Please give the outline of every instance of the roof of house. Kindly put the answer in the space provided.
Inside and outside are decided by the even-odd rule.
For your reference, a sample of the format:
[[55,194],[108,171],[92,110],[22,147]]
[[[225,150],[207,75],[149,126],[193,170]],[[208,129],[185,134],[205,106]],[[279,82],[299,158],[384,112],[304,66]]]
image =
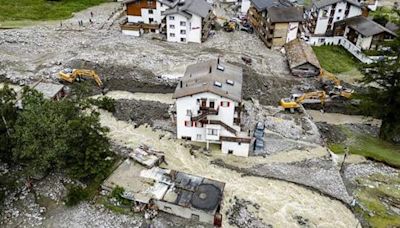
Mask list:
[[220,62],[219,65],[217,60],[209,60],[211,61],[202,62],[188,66],[185,73],[177,87],[173,96],[175,99],[205,92],[210,92],[233,100],[239,102],[242,100],[242,86],[243,74],[242,68],[234,65]]
[[59,84],[47,83],[41,82],[35,86],[34,89],[43,94],[45,98],[49,98],[51,99],[55,97],[64,87],[64,85]]
[[268,9],[268,16],[273,23],[280,22],[298,22],[303,21],[303,8],[299,7],[273,7]]
[[289,64],[289,66],[291,69],[302,65],[306,63],[310,63],[316,67],[321,68],[320,64],[315,54],[310,45],[307,44],[303,41],[299,39],[295,39],[286,44],[285,43],[285,48],[287,57]]
[[386,22],[385,28],[386,28],[393,32],[396,32],[400,30],[400,26],[392,22],[388,22],[387,24]]
[[106,189],[112,189],[118,186],[124,187],[125,192],[123,197],[148,204],[152,200],[157,200],[181,206],[187,208],[199,210],[211,214],[215,214],[222,200],[225,183],[210,179],[178,171],[160,168],[158,167],[147,168],[127,158],[104,182],[101,186]]
[[[331,5],[337,3],[344,1],[342,0],[315,0],[314,2],[313,0],[313,5],[317,8],[323,8],[323,7]],[[361,7],[361,3],[360,3],[355,0],[344,0],[347,2],[355,6]]]
[[349,18],[336,22],[342,24],[342,23],[358,32],[363,35],[367,37],[371,36],[385,32],[390,34],[394,36],[398,36],[394,32],[375,22],[361,15],[359,16]]
[[255,7],[258,11],[260,11],[273,7],[289,7],[293,4],[286,0],[250,0],[251,2]]
[[177,13],[189,18],[193,14],[197,15],[203,18],[207,17],[212,8],[211,5],[204,0],[188,0],[182,1],[183,0],[179,1],[170,9],[165,11],[162,15],[168,15],[175,14]]

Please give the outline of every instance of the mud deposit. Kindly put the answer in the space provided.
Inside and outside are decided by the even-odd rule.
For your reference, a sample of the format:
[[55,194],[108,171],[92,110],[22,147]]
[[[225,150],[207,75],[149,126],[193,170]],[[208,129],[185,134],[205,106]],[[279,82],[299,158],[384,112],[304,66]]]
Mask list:
[[168,120],[170,117],[168,113],[169,105],[154,101],[130,100],[121,99],[116,101],[116,111],[114,115],[117,119],[127,121],[131,121],[139,126],[145,124],[149,124],[152,126],[154,125],[154,121],[159,120]]

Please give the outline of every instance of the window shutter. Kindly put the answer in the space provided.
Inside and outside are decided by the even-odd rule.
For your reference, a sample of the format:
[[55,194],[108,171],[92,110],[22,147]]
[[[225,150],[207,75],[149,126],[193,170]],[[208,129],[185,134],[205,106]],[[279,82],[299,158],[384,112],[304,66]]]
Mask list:
[[227,107],[231,106],[230,105],[230,102],[227,102]]

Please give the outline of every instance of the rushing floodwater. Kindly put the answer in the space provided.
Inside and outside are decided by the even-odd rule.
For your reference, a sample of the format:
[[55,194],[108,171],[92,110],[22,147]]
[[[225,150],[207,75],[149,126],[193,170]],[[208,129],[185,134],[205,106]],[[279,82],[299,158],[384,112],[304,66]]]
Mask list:
[[[243,177],[237,172],[212,165],[209,162],[217,157],[223,157],[221,154],[209,156],[201,155],[195,157],[189,154],[189,149],[183,146],[183,141],[172,139],[166,132],[154,131],[149,127],[143,127],[135,128],[127,122],[116,120],[111,113],[101,110],[101,123],[110,128],[109,136],[113,140],[129,147],[134,148],[142,142],[156,149],[164,151],[166,155],[166,159],[168,163],[167,168],[178,170],[214,179],[225,182],[226,186],[224,196],[223,215],[229,208],[234,196],[257,203],[261,206],[257,214],[266,223],[274,225],[274,227],[296,227],[297,223],[294,217],[299,216],[309,219],[310,223],[312,227],[356,227],[357,221],[352,212],[341,203],[323,196],[305,188],[285,182],[256,177]],[[226,219],[224,219],[224,227],[230,227]],[[167,135],[161,139],[160,135]],[[217,150],[212,153],[218,153]],[[238,162],[244,158],[240,158]]]

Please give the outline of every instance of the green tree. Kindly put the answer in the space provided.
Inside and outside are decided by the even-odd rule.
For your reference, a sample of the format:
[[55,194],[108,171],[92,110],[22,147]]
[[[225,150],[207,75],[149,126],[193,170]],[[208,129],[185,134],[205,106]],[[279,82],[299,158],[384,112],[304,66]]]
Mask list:
[[99,118],[97,113],[88,109],[82,110],[80,105],[72,100],[63,100],[58,102],[54,102],[43,98],[38,92],[32,90],[26,89],[23,96],[23,111],[19,114],[12,137],[15,143],[13,150],[13,156],[15,160],[26,165],[28,173],[32,175],[43,173],[53,170],[65,171],[72,177],[81,179],[85,179],[103,175],[111,165],[112,155],[109,142],[106,136],[107,129],[102,127],[99,122]]
[[[367,114],[382,119],[382,124],[380,130],[380,138],[384,139],[384,140],[396,143],[400,143],[400,114],[399,116],[400,108],[400,35],[393,41],[384,43],[386,47],[390,47],[395,57],[387,57],[383,60],[369,65],[365,65],[360,68],[364,75],[361,81],[368,86],[365,90],[359,94],[361,101],[360,108]],[[400,11],[398,10],[393,11],[400,17]],[[399,24],[400,24],[400,21],[394,21]]]
[[11,135],[13,131],[13,129],[17,116],[17,111],[15,107],[16,98],[16,94],[14,90],[5,85],[0,91],[0,160],[8,161],[11,156],[11,150],[13,143],[11,139]]

